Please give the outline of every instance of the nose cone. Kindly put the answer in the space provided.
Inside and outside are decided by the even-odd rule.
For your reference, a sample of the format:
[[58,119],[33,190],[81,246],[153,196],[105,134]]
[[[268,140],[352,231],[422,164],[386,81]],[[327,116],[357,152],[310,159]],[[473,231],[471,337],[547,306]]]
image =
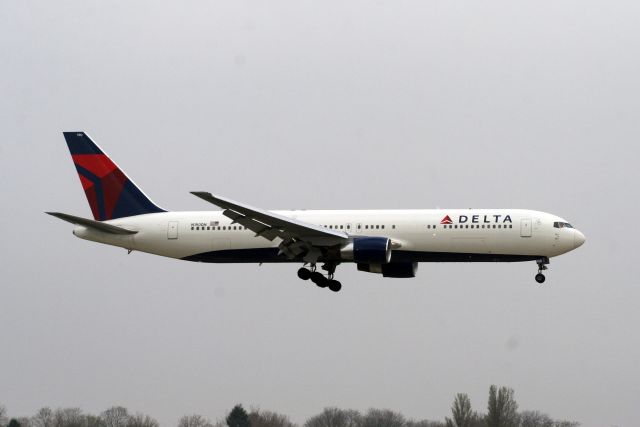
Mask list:
[[584,241],[585,243],[586,239],[583,233],[582,233],[576,229],[575,231],[574,229],[574,248],[577,248],[584,244]]

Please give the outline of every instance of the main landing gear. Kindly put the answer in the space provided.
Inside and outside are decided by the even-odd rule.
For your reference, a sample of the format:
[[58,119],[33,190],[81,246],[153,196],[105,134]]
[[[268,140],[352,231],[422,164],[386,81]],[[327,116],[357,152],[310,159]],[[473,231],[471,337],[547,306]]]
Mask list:
[[546,264],[549,264],[549,259],[546,257],[535,260],[538,265],[538,272],[535,277],[536,282],[540,284],[544,283],[546,279],[544,274],[542,274],[542,271],[547,270]]
[[316,270],[316,265],[312,263],[309,269],[304,267],[300,268],[297,273],[299,278],[303,280],[309,280],[309,279],[319,287],[324,288],[328,287],[331,291],[336,292],[340,291],[342,287],[341,283],[333,278],[337,264],[327,263],[321,267],[328,272],[326,277],[320,272]]

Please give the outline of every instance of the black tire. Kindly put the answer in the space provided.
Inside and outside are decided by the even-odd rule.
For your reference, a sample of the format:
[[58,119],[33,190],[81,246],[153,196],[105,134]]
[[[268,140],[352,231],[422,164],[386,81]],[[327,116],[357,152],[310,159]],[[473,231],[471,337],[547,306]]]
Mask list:
[[321,273],[316,271],[316,272],[311,273],[311,277],[310,277],[313,283],[314,283],[318,286],[323,288],[328,286],[328,281]]
[[544,283],[546,279],[544,275],[542,273],[538,273],[535,277],[536,282],[538,282],[540,284]]
[[329,280],[328,282],[328,286],[330,290],[334,292],[338,292],[341,290],[342,286],[340,282],[336,280]]
[[298,277],[303,280],[308,280],[311,278],[312,272],[309,270],[305,268],[300,268],[297,273]]

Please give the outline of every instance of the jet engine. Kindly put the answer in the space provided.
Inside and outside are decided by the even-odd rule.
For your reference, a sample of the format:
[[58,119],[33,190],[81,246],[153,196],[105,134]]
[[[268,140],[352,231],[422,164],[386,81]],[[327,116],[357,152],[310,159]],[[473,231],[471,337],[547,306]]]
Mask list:
[[385,237],[358,237],[345,246],[340,251],[341,259],[352,260],[357,263],[374,264],[385,264],[390,262],[392,250],[391,245],[391,240]]

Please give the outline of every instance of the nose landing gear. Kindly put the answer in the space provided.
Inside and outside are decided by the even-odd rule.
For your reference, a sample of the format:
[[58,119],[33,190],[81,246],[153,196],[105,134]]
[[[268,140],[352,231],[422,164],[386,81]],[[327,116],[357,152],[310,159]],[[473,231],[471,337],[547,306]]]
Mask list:
[[316,265],[311,263],[310,268],[301,267],[297,273],[299,278],[303,280],[309,280],[309,279],[319,287],[324,288],[328,287],[331,291],[336,292],[340,291],[342,287],[341,283],[333,278],[337,264],[329,263],[325,263],[321,268],[327,271],[327,278],[320,272],[316,271]]
[[535,261],[538,265],[538,272],[535,277],[536,282],[540,284],[544,283],[546,279],[546,278],[544,274],[542,274],[542,271],[547,270],[547,268],[546,264],[549,264],[549,260],[546,256]]

